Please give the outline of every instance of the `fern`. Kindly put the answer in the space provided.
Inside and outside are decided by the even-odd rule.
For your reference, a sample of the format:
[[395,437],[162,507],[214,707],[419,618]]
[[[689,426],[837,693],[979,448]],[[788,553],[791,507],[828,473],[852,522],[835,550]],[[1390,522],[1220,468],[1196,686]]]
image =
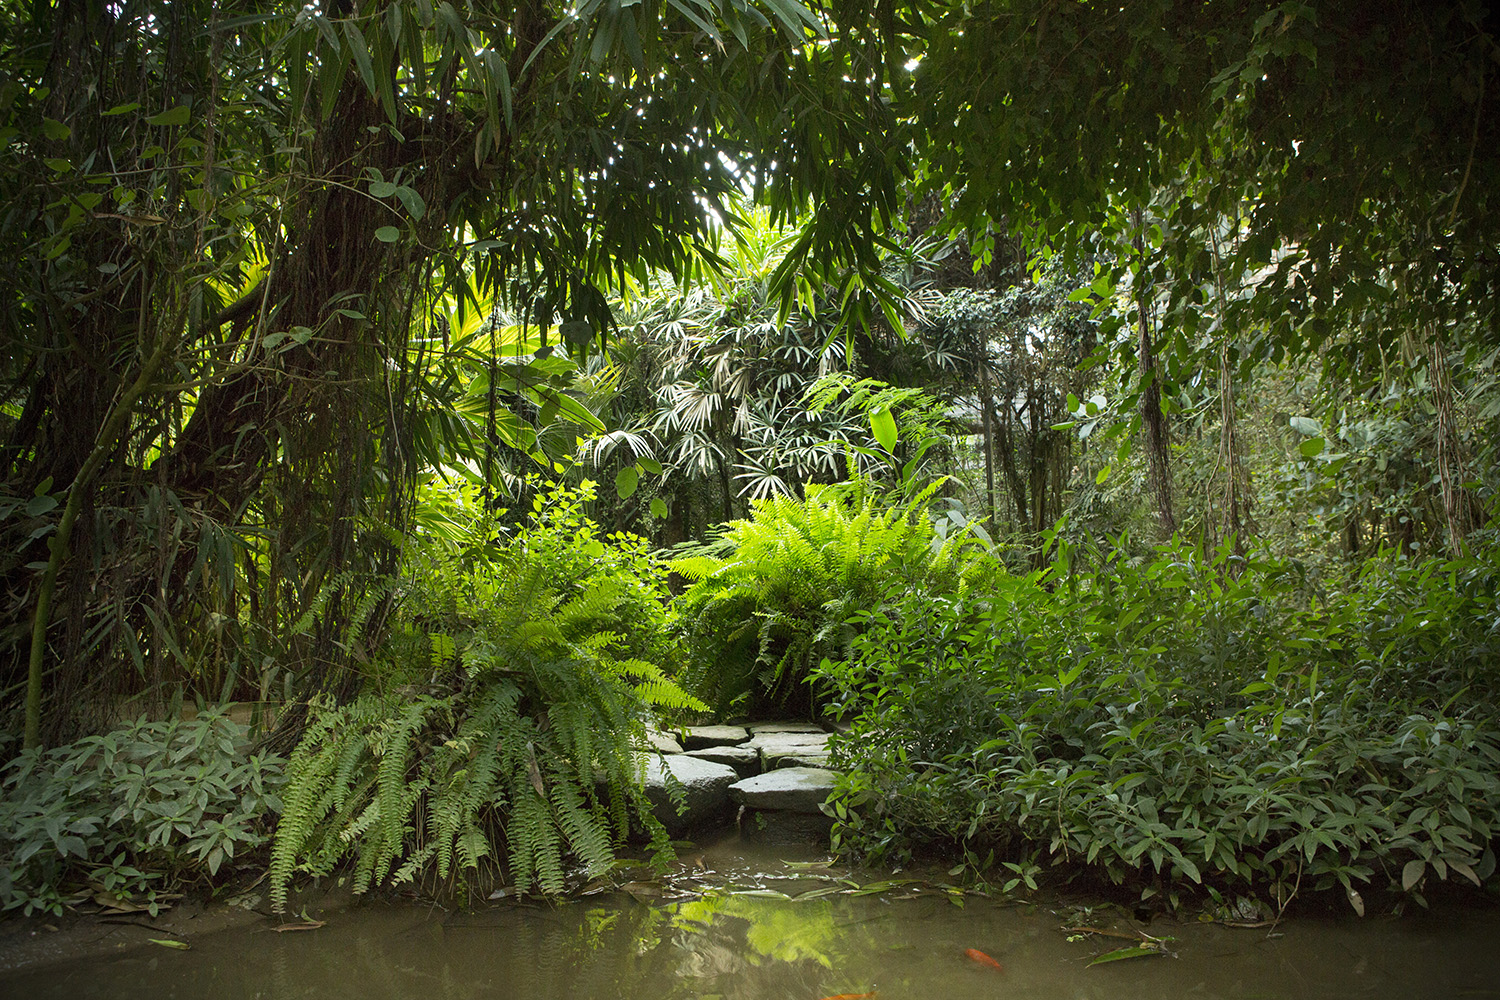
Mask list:
[[435,692],[404,700],[372,689],[345,706],[318,705],[288,769],[287,809],[273,852],[271,901],[280,909],[295,873],[324,874],[340,863],[352,863],[355,892],[434,875],[441,880],[502,877],[501,858],[511,880],[524,891],[561,892],[572,863],[596,874],[612,864],[615,845],[637,828],[646,831],[659,853],[667,850],[666,836],[644,795],[641,756],[648,714],[705,710],[661,668],[673,649],[664,609],[665,572],[636,540],[616,539],[598,555],[593,526],[565,501],[538,526],[518,537],[487,562],[428,557],[412,570],[426,641],[410,643]]
[[685,677],[688,687],[723,713],[736,709],[747,712],[816,711],[816,698],[807,681],[822,657],[842,658],[855,632],[846,624],[853,613],[876,606],[888,591],[933,570],[932,528],[925,510],[940,483],[930,485],[906,504],[884,509],[877,490],[859,480],[838,486],[808,487],[805,500],[782,496],[754,502],[751,519],[733,522],[722,540],[702,550],[688,550],[670,565],[693,582],[677,603],[691,657]]

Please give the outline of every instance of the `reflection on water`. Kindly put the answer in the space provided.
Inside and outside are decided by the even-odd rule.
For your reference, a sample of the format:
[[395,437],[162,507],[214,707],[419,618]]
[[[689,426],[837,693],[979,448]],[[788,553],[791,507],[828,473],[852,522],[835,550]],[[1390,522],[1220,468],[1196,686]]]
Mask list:
[[[220,1000],[322,997],[544,1000],[768,1000],[804,1000],[877,991],[881,1000],[1010,997],[1127,1000],[1134,998],[1500,997],[1500,915],[1492,909],[1382,920],[1288,921],[1278,936],[1205,924],[1153,925],[1152,933],[1172,935],[1175,956],[1086,968],[1089,959],[1124,942],[1068,941],[1057,916],[1044,907],[1015,907],[971,897],[961,909],[942,895],[837,896],[834,875],[816,875],[754,857],[709,853],[691,861],[704,890],[694,897],[650,904],[620,893],[552,907],[508,906],[453,915],[418,907],[380,906],[334,914],[320,931],[294,934],[241,931],[197,938],[191,951],[140,950],[115,958],[46,969],[0,979],[0,996]],[[967,960],[965,948],[981,949],[1004,965],[1001,972]]]

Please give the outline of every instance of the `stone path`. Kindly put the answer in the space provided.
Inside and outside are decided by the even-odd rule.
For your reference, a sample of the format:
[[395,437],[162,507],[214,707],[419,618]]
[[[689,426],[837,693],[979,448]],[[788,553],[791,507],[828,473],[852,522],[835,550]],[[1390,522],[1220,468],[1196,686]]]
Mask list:
[[[831,823],[818,808],[832,790],[836,772],[827,769],[829,733],[819,725],[803,722],[759,722],[741,726],[720,725],[688,727],[669,733],[651,733],[650,745],[657,753],[648,758],[646,790],[656,816],[673,836],[738,822],[742,830],[751,833],[786,831],[800,840],[808,835],[825,836]],[[666,790],[668,771],[686,793],[686,809],[679,816]]]

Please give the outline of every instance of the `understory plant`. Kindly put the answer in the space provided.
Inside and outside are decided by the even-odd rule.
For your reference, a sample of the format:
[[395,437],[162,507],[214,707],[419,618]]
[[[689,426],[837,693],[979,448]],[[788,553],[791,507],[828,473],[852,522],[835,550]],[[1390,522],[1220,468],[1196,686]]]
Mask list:
[[220,711],[204,711],[191,721],[139,719],[125,726],[46,751],[25,750],[0,769],[0,908],[60,915],[68,904],[91,900],[105,906],[139,908],[155,915],[166,897],[186,883],[210,879],[263,844],[280,806],[283,760],[273,755],[245,753],[245,729]]
[[345,861],[352,862],[355,892],[432,877],[468,887],[506,877],[521,891],[562,892],[569,864],[596,875],[611,866],[616,845],[634,829],[645,832],[662,852],[668,843],[642,792],[646,720],[650,714],[702,710],[657,663],[672,652],[664,607],[665,571],[635,535],[602,536],[582,511],[593,486],[579,490],[555,489],[537,498],[534,525],[499,543],[487,516],[476,519],[469,543],[449,550],[432,544],[413,558],[403,621],[384,651],[385,661],[360,695],[347,705],[318,704],[289,765],[285,810],[276,836],[270,873],[273,905],[282,908],[294,873],[326,874]]
[[1491,842],[1500,825],[1500,728],[1494,720],[1497,563],[1492,554],[1439,567],[1390,561],[1320,594],[1289,562],[1235,559],[1227,548],[1204,560],[1189,546],[1174,543],[1138,565],[1112,553],[1085,569],[1064,551],[1048,570],[1021,577],[996,571],[986,584],[958,595],[909,590],[866,614],[850,657],[820,670],[856,710],[851,733],[835,749],[846,771],[832,804],[838,846],[874,858],[899,857],[927,847],[1025,856],[1097,874],[1176,904],[1191,896],[1252,896],[1278,908],[1299,893],[1335,889],[1362,913],[1371,887],[1424,901],[1423,890],[1444,879],[1480,886],[1496,869]]
[[824,693],[813,688],[814,667],[824,658],[844,658],[857,631],[850,618],[893,589],[941,571],[949,557],[927,515],[927,503],[941,483],[933,484],[905,503],[889,504],[870,480],[858,476],[851,482],[822,486],[808,485],[805,498],[780,496],[754,501],[750,519],[733,521],[720,539],[672,561],[671,568],[693,582],[675,601],[689,657],[685,684],[721,713],[794,712],[808,714],[821,707]]

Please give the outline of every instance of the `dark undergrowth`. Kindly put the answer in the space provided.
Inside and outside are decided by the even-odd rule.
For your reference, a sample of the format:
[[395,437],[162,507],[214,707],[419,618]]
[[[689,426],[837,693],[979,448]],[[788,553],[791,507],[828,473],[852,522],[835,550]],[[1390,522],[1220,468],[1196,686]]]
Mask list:
[[852,657],[820,669],[854,726],[836,749],[845,774],[833,801],[836,846],[873,862],[893,862],[924,851],[1009,860],[1012,868],[1045,867],[1126,887],[1139,898],[1165,901],[1252,899],[1281,910],[1292,897],[1329,892],[1355,906],[1424,903],[1430,887],[1444,881],[1480,887],[1496,869],[1492,839],[1500,822],[1500,728],[1495,721],[1497,563],[1493,555],[1446,564],[1371,560],[1357,577],[1320,591],[1289,562],[1198,557],[1186,546],[1164,547],[1140,565],[1111,554],[1080,570],[1078,555],[1058,546],[1050,569],[1024,577],[996,570],[970,587],[904,590],[861,617]]

